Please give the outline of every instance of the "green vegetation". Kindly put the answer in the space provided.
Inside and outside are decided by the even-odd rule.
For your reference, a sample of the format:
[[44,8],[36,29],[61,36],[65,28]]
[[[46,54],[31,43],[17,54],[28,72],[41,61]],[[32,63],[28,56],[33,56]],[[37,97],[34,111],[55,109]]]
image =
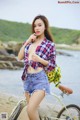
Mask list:
[[2,20],[0,20],[0,41],[8,42],[9,41],[13,41],[22,42],[23,41],[30,35],[31,31],[31,25],[27,23],[26,24],[22,23],[13,22]]
[[56,41],[56,43],[69,44],[77,43],[79,38],[80,38],[80,30],[74,30],[66,29],[62,29],[53,27],[51,28],[52,34],[53,34]]
[[[8,21],[4,20],[0,20],[0,41],[8,42],[9,41],[14,41],[21,42],[27,39],[31,33],[31,25],[28,23],[21,23]],[[77,43],[77,39],[80,38],[80,30],[76,30],[64,29],[59,28],[51,27],[51,31],[54,37],[55,42],[58,43],[63,43],[68,44]]]

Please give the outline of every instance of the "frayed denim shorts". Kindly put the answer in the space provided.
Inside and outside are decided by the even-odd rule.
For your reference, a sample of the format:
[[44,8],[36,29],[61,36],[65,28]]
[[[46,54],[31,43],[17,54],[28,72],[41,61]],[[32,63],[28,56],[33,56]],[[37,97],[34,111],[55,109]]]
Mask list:
[[28,73],[26,79],[23,83],[24,90],[25,92],[29,92],[31,94],[35,91],[40,90],[44,90],[46,94],[47,93],[50,94],[50,87],[49,83],[48,78],[44,70],[40,71],[41,72],[30,74],[32,73]]

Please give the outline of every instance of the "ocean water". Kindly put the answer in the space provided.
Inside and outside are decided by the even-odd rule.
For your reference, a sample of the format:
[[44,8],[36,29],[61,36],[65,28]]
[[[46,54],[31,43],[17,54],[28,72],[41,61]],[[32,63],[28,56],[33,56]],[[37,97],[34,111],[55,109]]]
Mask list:
[[[70,96],[65,95],[64,100],[64,102],[69,103],[67,104],[72,103],[76,104],[80,106],[80,51],[70,51],[64,50],[60,50],[58,51],[62,51],[71,55],[72,56],[58,55],[57,56],[57,62],[58,66],[62,67],[61,68],[61,72],[62,76],[61,80],[61,84],[65,86],[70,87],[72,90],[73,88],[73,94],[69,95]],[[23,83],[21,79],[21,76],[23,69],[19,70],[0,70],[0,91],[1,93],[5,93],[17,96],[18,97],[22,97],[24,96]],[[62,92],[57,88],[55,88],[54,84],[50,84],[51,91],[52,91],[58,95]],[[49,97],[53,98],[53,96],[48,96],[48,99]],[[49,101],[51,102],[52,102],[52,101]],[[53,99],[50,99],[51,100]]]

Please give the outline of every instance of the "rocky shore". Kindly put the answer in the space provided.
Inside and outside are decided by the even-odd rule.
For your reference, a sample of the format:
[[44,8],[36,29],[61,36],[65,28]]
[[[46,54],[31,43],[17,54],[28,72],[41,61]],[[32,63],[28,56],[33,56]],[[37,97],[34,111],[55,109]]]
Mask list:
[[[18,53],[22,45],[22,43],[18,43],[14,41],[9,41],[11,42],[4,43],[0,41],[0,69],[19,69],[23,67],[24,65],[23,66],[23,61],[19,61],[17,58]],[[57,52],[57,54],[62,55],[71,56],[73,56],[69,54],[58,50],[58,49],[62,49],[75,50],[80,50],[80,45],[73,44],[73,45],[58,44],[56,44]]]
[[19,43],[12,41],[14,42],[10,42],[6,43],[0,42],[0,69],[19,69],[23,67],[23,62],[22,61],[18,61],[17,56],[20,48],[22,44],[23,43]]

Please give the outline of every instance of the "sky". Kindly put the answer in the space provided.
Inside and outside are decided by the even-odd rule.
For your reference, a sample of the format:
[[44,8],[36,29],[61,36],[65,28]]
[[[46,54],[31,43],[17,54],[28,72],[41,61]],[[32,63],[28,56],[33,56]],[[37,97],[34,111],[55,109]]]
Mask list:
[[[80,4],[80,0],[74,0],[74,2],[73,4],[72,2],[73,0],[67,0],[67,1],[72,3],[62,3],[60,2],[65,2],[66,0],[0,0],[0,19],[4,19],[5,20],[21,22],[25,23],[29,23],[31,24],[35,16],[36,16],[40,14],[45,15],[48,19],[50,26],[56,27],[63,28],[73,29],[80,30]],[[77,2],[78,1],[79,3],[74,3]]]

